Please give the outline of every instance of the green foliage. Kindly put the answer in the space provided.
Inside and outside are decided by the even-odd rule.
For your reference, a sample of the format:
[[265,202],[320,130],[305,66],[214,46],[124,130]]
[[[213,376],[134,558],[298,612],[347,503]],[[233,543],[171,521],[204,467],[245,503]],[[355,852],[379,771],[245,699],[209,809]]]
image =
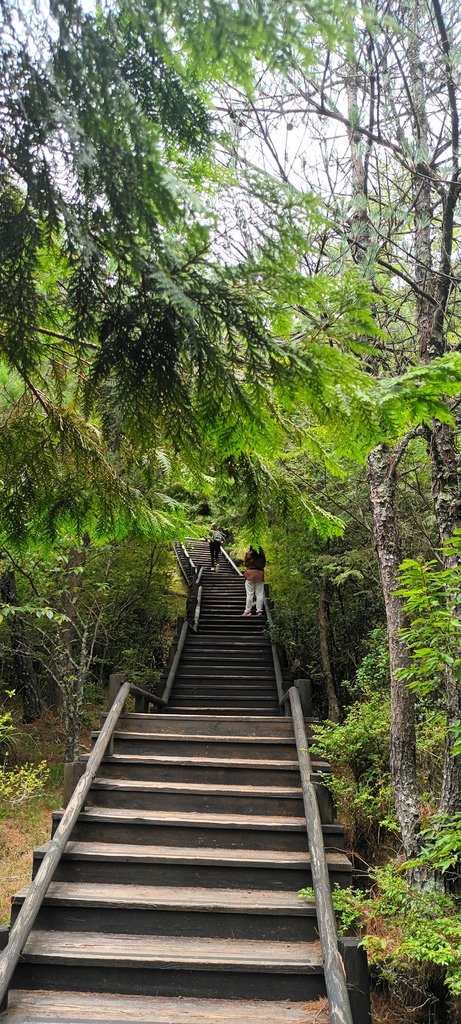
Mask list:
[[1,710],[0,715],[0,747],[3,747],[8,740],[13,736],[15,729],[11,712],[7,710]]
[[[364,895],[363,891],[352,887],[342,888],[336,884],[332,890],[332,900],[337,922],[338,934],[343,935],[361,924],[362,920]],[[302,888],[298,893],[299,897],[310,903],[315,901],[315,894],[314,889],[310,887]]]
[[[445,570],[434,560],[425,563],[417,559],[407,559],[400,566],[398,593],[404,600],[409,626],[400,633],[410,653],[410,663],[408,669],[402,670],[400,676],[414,690],[424,696],[440,691],[446,670],[450,671],[457,680],[461,679],[461,618],[459,612],[461,605],[461,568],[457,560]],[[457,530],[449,546],[445,546],[444,551],[448,557],[452,554],[458,556],[461,549],[461,530]]]
[[313,751],[330,762],[334,770],[333,778],[328,783],[337,801],[339,818],[348,822],[355,840],[372,846],[381,825],[393,831],[395,827],[389,761],[390,699],[388,689],[388,660],[386,636],[382,629],[375,629],[369,639],[370,649],[357,672],[355,685],[350,689],[356,698],[345,713],[343,722],[338,724],[328,721],[315,725]]
[[421,831],[422,849],[417,859],[407,863],[408,868],[428,866],[438,872],[445,874],[458,865],[461,857],[461,812],[452,815],[444,814],[437,814],[432,816],[427,824]]
[[[437,974],[441,969],[449,994],[459,995],[461,991],[461,921],[459,913],[459,901],[454,897],[429,889],[421,891],[410,884],[399,867],[391,862],[386,867],[373,869],[373,890],[368,896],[358,889],[351,887],[344,889],[335,886],[332,896],[340,934],[359,929],[363,934],[363,944],[366,948],[370,964],[382,979],[386,980],[397,995],[412,989],[424,988],[428,973]],[[304,889],[298,894],[311,902],[314,894],[312,890]]]
[[448,990],[452,995],[459,995],[461,991],[461,922],[459,902],[456,898],[432,889],[420,890],[409,883],[397,865],[390,863],[385,867],[373,869],[374,888],[368,897],[356,889],[334,890],[334,902],[341,929],[346,931],[351,927],[359,927],[364,933],[363,943],[367,950],[370,963],[391,986],[393,991],[400,992],[410,986],[424,988],[429,971],[436,975],[441,971]]
[[10,766],[8,758],[8,752],[17,735],[17,731],[13,721],[12,712],[8,709],[0,708],[0,747],[4,758],[3,763],[0,767],[0,819],[6,818],[10,814],[12,809],[36,796],[41,795],[49,777],[49,769],[45,760],[41,760],[38,764],[24,763],[18,766]]
[[379,690],[363,701],[355,702],[346,710],[343,724],[328,722],[314,726],[314,741],[313,752],[330,761],[334,774],[331,780],[326,780],[337,802],[339,817],[349,823],[355,841],[372,844],[381,824],[392,830],[395,826],[389,763],[389,749],[390,706],[388,695]]
[[49,775],[49,769],[46,762],[43,760],[37,764],[23,764],[16,768],[10,768],[0,767],[0,818],[6,818],[16,806],[43,794]]

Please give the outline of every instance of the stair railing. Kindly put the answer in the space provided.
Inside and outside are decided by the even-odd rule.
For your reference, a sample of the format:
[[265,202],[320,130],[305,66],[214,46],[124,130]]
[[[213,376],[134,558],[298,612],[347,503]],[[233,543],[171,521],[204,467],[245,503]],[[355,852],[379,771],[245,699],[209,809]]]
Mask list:
[[[188,581],[189,594],[192,598],[192,604],[188,604],[187,617],[183,623],[180,632],[176,649],[163,690],[162,699],[165,707],[168,704],[171,694],[177,670],[182,654],[187,635],[190,628],[197,632],[200,617],[202,596],[203,589],[201,584],[201,580],[203,572],[203,566],[198,570],[193,561],[190,557],[184,545],[180,545],[194,572],[192,583]],[[174,548],[179,564],[181,564],[176,550],[176,544]]]
[[344,966],[338,947],[338,938],[325,850],[322,826],[315,789],[311,780],[312,768],[304,722],[304,717],[299,692],[293,685],[288,691],[300,772],[311,866],[312,879],[317,912],[317,923],[324,966],[325,981],[329,1006],[331,1024],[353,1024],[353,1021]]
[[[198,571],[196,566],[184,545],[177,542],[173,543],[173,549],[180,569],[188,586],[191,586],[196,579]],[[182,553],[183,558],[188,567],[189,575],[185,568],[180,552]]]
[[[192,599],[190,613],[188,620],[190,627],[197,633],[199,623],[203,590],[201,583],[202,576],[204,567],[202,566],[199,571],[195,582],[192,588]],[[192,617],[194,621],[190,621]]]
[[[132,688],[130,683],[125,680],[120,686],[102,727],[94,747],[89,756],[85,770],[77,783],[36,875],[32,881],[20,911],[11,929],[8,944],[0,955],[0,1006],[5,1009],[8,989],[22,951],[33,927],[36,918],[54,875],[65,847],[84,804],[98,769],[109,745],[122,710]],[[124,678],[120,673],[111,679],[120,681]],[[114,692],[113,686],[108,692]]]

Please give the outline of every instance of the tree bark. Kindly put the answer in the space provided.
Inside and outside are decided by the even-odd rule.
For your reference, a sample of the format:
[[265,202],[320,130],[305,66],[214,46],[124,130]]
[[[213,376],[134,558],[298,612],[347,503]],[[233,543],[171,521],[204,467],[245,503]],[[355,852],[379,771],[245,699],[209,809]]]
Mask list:
[[[31,657],[27,652],[26,630],[23,618],[16,614],[9,618],[11,648],[13,656],[14,680],[14,688],[20,698],[22,705],[22,718],[24,723],[29,723],[38,719],[42,712],[42,702],[36,679]],[[14,606],[18,604],[15,573],[11,570],[0,574],[0,594],[4,603]]]
[[[415,279],[422,291],[416,297],[420,358],[426,363],[446,352],[446,313],[453,280],[452,261],[454,214],[459,194],[458,176],[459,164],[459,121],[456,97],[452,78],[450,45],[438,0],[433,0],[434,14],[445,56],[444,76],[452,128],[452,148],[453,154],[452,179],[444,196],[438,268],[434,268],[431,233],[433,220],[432,203],[432,179],[428,171],[430,160],[428,141],[429,131],[424,70],[420,49],[419,4],[410,4],[407,9],[410,33],[408,53],[415,133],[420,158],[413,175],[415,242]],[[428,451],[431,467],[432,495],[436,521],[441,543],[446,542],[461,525],[461,500],[459,470],[459,457],[455,433],[451,426],[434,420],[429,436]],[[440,804],[440,812],[454,813],[461,810],[461,756],[453,757],[453,737],[449,728],[461,719],[461,685],[447,667],[445,677],[447,734]],[[459,556],[445,554],[444,563],[447,568],[459,563]],[[422,297],[423,290],[428,297]]]
[[401,551],[395,509],[395,497],[396,481],[392,450],[386,445],[380,445],[370,453],[368,460],[368,478],[373,521],[374,544],[378,560],[385,604],[389,650],[391,701],[390,756],[392,784],[396,809],[406,856],[413,857],[418,854],[420,821],[416,767],[416,737],[415,730],[414,697],[405,682],[399,679],[399,671],[407,667],[407,652],[400,638],[400,631],[404,624],[403,602],[396,594],[398,568],[401,560]]
[[[373,522],[374,543],[379,565],[386,615],[389,651],[391,700],[390,747],[391,774],[395,806],[407,858],[414,856],[419,852],[419,833],[420,825],[416,763],[416,739],[413,695],[398,676],[399,670],[406,667],[406,651],[400,637],[400,630],[403,624],[403,609],[401,599],[395,595],[401,552],[396,513],[396,477],[393,453],[387,445],[380,445],[370,453],[368,460],[368,481]],[[367,255],[371,240],[371,224],[368,214],[368,161],[362,157],[361,135],[357,126],[358,97],[357,68],[349,64],[346,77],[351,165],[351,187],[354,210],[352,240],[359,243],[359,257],[352,243],[352,254],[367,273]],[[374,88],[370,88],[370,124],[374,119]]]
[[340,718],[340,710],[335,688],[331,666],[330,651],[329,652],[327,589],[326,581],[323,578],[320,582],[320,589],[318,603],[318,614],[319,632],[321,656],[327,698],[328,718],[334,722],[339,722]]
[[62,711],[65,728],[65,762],[72,762],[78,758],[79,752],[81,720],[80,721],[83,687],[86,675],[81,665],[86,664],[87,626],[83,626],[83,635],[79,627],[77,604],[82,581],[81,573],[76,571],[85,564],[86,556],[85,547],[75,548],[70,552],[66,568],[66,585],[61,598],[61,610],[68,618],[62,627],[60,649],[57,658],[56,674],[60,680],[60,687],[62,698]]

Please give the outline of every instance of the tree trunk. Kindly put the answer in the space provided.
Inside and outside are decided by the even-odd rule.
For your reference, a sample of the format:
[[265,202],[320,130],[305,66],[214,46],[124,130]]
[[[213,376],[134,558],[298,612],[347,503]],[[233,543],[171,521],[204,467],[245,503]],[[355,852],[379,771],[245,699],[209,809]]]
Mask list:
[[62,710],[65,727],[65,762],[72,762],[78,758],[79,752],[81,722],[80,718],[84,680],[82,673],[82,657],[86,657],[87,626],[83,627],[83,638],[80,633],[77,604],[82,581],[81,572],[74,571],[85,565],[86,556],[85,547],[74,549],[70,552],[66,568],[66,585],[61,598],[61,609],[68,619],[62,626],[60,648],[57,658],[57,669],[55,673],[59,677],[62,700]]
[[326,581],[322,579],[320,583],[320,589],[318,603],[318,617],[321,657],[326,689],[328,712],[328,718],[334,722],[339,722],[340,718],[340,709],[335,689],[333,676],[331,666],[328,635],[328,622],[327,589]]
[[[16,614],[9,618],[11,648],[13,656],[14,680],[14,688],[21,700],[22,706],[22,719],[24,723],[29,723],[38,719],[42,712],[42,702],[34,672],[32,660],[28,653],[24,620],[20,615]],[[0,594],[4,603],[14,606],[18,604],[15,574],[12,570],[0,574]]]
[[[401,556],[396,514],[396,478],[391,449],[385,445],[380,445],[370,453],[368,461],[368,481],[373,521],[374,543],[379,565],[386,615],[389,650],[391,694],[390,753],[391,774],[395,805],[404,847],[407,857],[415,856],[419,850],[419,830],[420,826],[416,763],[416,744],[414,698],[406,685],[398,677],[399,669],[406,667],[406,652],[399,633],[403,623],[402,601],[394,595]],[[368,215],[368,158],[363,156],[362,134],[357,130],[358,100],[358,67],[349,63],[345,81],[348,107],[349,137],[351,160],[351,186],[353,213],[350,235],[351,249],[354,258],[367,273],[367,256],[371,240],[371,222]],[[374,102],[370,100],[370,119],[374,119]]]
[[368,478],[373,521],[374,543],[379,565],[385,604],[389,650],[391,697],[390,758],[392,783],[396,809],[406,856],[413,857],[419,853],[419,831],[420,825],[416,763],[416,747],[414,698],[406,683],[399,679],[398,671],[407,667],[407,654],[398,633],[404,624],[402,600],[395,593],[398,570],[401,559],[400,541],[395,514],[395,471],[393,465],[392,449],[385,445],[380,445],[370,453],[368,460]]

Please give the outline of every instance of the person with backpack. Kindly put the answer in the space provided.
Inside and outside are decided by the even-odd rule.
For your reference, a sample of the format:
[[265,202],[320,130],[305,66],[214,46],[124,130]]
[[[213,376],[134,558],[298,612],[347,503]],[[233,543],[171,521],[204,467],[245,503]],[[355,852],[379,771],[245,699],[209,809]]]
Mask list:
[[263,612],[264,590],[264,570],[266,563],[266,559],[265,554],[262,548],[256,549],[251,546],[244,557],[245,572],[246,606],[242,616],[250,616],[252,613],[252,607],[255,600],[256,602],[256,616],[262,616]]
[[209,544],[211,561],[211,571],[219,572],[219,559],[221,546],[225,538],[222,532],[218,528],[216,524],[212,524],[210,532]]

